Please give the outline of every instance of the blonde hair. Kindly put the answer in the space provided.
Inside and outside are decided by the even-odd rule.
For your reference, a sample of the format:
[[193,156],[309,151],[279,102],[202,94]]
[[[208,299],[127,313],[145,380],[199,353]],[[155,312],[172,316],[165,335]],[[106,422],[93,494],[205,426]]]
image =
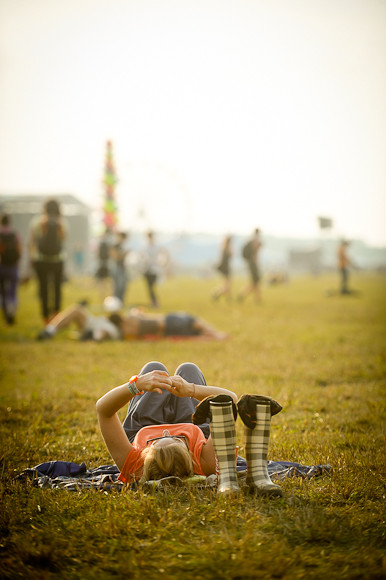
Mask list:
[[145,449],[142,453],[144,460],[143,474],[140,480],[142,482],[160,479],[168,476],[185,477],[193,475],[194,471],[194,464],[189,450],[184,446],[178,443],[173,443],[166,446],[151,446]]

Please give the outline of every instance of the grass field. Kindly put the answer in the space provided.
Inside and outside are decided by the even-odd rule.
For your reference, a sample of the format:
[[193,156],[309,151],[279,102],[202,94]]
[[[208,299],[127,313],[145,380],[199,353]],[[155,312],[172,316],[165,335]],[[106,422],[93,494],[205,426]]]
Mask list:
[[[378,579],[386,577],[385,526],[385,368],[386,277],[361,272],[352,277],[359,296],[327,296],[325,291],[338,285],[336,275],[294,279],[287,285],[263,288],[263,304],[213,303],[209,297],[218,280],[182,278],[168,279],[160,288],[162,311],[185,310],[201,316],[231,335],[226,342],[123,342],[99,344],[77,342],[65,331],[48,344],[34,340],[41,326],[34,282],[21,288],[18,321],[14,327],[0,326],[0,449],[1,453],[0,578],[121,578],[140,579],[165,578],[204,579],[303,578]],[[229,387],[237,393],[255,392],[272,396],[283,405],[283,411],[272,419],[269,459],[296,461],[307,465],[330,464],[334,473],[309,481],[291,478],[283,482],[284,498],[272,500],[244,495],[231,499],[218,498],[213,491],[188,489],[154,493],[45,490],[14,480],[23,469],[54,459],[84,463],[90,468],[112,463],[96,425],[95,402],[104,392],[130,378],[147,360],[161,360],[172,372],[179,363],[190,359],[202,367],[208,383]],[[98,294],[90,280],[72,280],[64,289],[64,305],[87,296],[97,312]],[[145,290],[139,279],[130,286],[129,302],[144,302]],[[242,431],[238,421],[239,452],[243,456]]]

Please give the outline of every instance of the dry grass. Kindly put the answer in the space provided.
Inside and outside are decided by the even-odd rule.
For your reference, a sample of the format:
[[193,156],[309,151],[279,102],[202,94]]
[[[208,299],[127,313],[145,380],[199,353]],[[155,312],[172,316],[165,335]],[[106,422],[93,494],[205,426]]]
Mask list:
[[[171,341],[94,344],[73,342],[65,332],[48,344],[33,340],[40,326],[34,284],[21,288],[18,325],[0,329],[0,442],[1,446],[0,575],[4,578],[189,578],[218,579],[277,578],[383,578],[385,573],[385,481],[384,462],[385,440],[385,278],[362,273],[354,281],[360,296],[326,296],[325,291],[337,283],[335,278],[296,279],[286,286],[264,288],[263,304],[211,303],[210,296],[216,280],[171,279],[161,286],[163,311],[186,310],[201,316],[232,335],[225,343]],[[95,416],[95,401],[104,391],[124,381],[149,360],[162,360],[172,372],[181,361],[192,360],[201,366],[209,383],[228,386],[238,393],[259,392],[277,398],[285,409],[273,419],[269,458],[309,464],[332,464],[334,474],[310,481],[288,480],[283,483],[284,498],[272,501],[246,496],[231,500],[217,497],[212,491],[176,490],[166,494],[75,492],[39,489],[14,481],[14,476],[25,468],[54,458],[85,463],[91,468],[111,462],[100,435]],[[87,296],[97,311],[98,295],[90,280],[81,280],[65,286],[65,304]],[[131,284],[130,301],[143,302],[144,288],[140,279]]]

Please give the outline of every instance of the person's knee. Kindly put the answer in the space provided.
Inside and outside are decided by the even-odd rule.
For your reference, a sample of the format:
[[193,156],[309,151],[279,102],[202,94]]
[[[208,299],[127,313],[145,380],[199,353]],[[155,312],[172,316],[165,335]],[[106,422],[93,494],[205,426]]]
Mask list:
[[164,366],[161,362],[155,361],[151,361],[147,363],[146,363],[139,373],[139,375],[142,375],[155,370],[158,370],[166,372],[169,374],[167,369],[165,365]]
[[203,374],[201,370],[195,363],[190,362],[186,362],[179,365],[175,372],[175,375],[178,375],[185,379],[186,381],[196,383],[196,384],[207,385]]

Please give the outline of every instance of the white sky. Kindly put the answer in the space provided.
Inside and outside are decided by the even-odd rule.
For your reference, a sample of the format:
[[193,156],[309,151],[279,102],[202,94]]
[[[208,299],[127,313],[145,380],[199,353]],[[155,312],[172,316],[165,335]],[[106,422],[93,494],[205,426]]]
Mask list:
[[0,193],[72,193],[98,209],[102,203],[102,180],[106,139],[112,139],[118,182],[116,190],[122,228],[151,227],[159,230],[247,233],[259,226],[266,235],[318,236],[317,215],[333,218],[335,234],[361,238],[372,245],[386,244],[386,0],[0,0]]

